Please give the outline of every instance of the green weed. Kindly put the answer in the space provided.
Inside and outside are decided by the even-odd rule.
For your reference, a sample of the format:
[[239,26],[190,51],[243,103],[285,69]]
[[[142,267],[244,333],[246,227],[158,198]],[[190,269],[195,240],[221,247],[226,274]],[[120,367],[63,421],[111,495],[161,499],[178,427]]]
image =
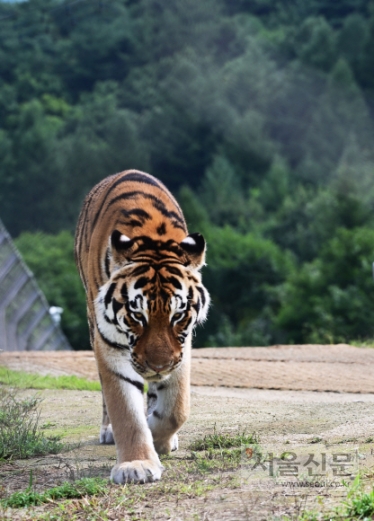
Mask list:
[[52,488],[40,493],[33,490],[30,485],[25,491],[12,493],[8,498],[0,500],[0,504],[4,507],[19,508],[31,506],[35,506],[55,500],[70,499],[101,494],[107,491],[109,481],[101,478],[83,478],[74,482],[64,482],[62,485]]
[[224,433],[218,434],[214,425],[213,434],[207,435],[203,438],[192,443],[189,447],[193,464],[188,470],[189,473],[213,473],[219,471],[236,469],[239,465],[243,456],[243,447],[247,450],[249,445],[252,452],[260,455],[260,451],[257,438],[254,434],[248,435],[244,433],[230,434],[232,433]]
[[21,371],[16,371],[0,366],[0,384],[10,385],[9,386],[27,389],[58,389],[77,390],[100,391],[101,387],[99,382],[89,380],[72,375],[69,376],[65,375],[56,377],[47,375],[40,375],[28,373]]
[[374,488],[367,493],[364,489],[361,477],[358,475],[348,489],[347,499],[344,503],[344,513],[345,519],[372,519],[374,515]]
[[[297,521],[352,521],[357,520],[368,521],[374,519],[374,488],[368,492],[364,490],[364,486],[362,482],[362,478],[358,475],[351,484],[343,483],[347,489],[347,499],[340,505],[331,510],[324,512],[319,512],[316,510],[303,512],[297,517]],[[287,517],[283,517],[283,521],[292,521],[292,519],[286,516]]]
[[317,436],[313,437],[309,442],[311,444],[317,444],[322,442],[324,440],[321,437]]
[[214,430],[213,434],[206,435],[203,439],[197,440],[189,446],[189,449],[193,451],[199,451],[217,449],[222,449],[235,448],[241,447],[245,445],[257,445],[258,441],[256,435],[252,434],[248,435],[244,433],[239,433],[234,435],[227,433],[218,434],[214,425]]
[[41,400],[37,397],[25,398],[18,398],[15,392],[5,388],[0,388],[0,460],[11,459],[21,459],[41,455],[60,452],[64,446],[57,437],[46,437],[38,428],[39,413],[37,407]]

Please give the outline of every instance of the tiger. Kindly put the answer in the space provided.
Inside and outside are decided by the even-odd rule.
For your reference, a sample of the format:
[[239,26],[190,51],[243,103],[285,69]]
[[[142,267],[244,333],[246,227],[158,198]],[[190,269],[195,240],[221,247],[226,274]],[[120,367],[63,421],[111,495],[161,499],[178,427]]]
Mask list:
[[[178,449],[178,432],[188,417],[190,409],[190,375],[192,334],[196,325],[206,320],[210,301],[209,293],[203,285],[200,270],[205,264],[206,242],[200,233],[188,233],[186,222],[179,204],[162,182],[149,174],[136,170],[126,170],[103,179],[86,196],[78,220],[75,238],[75,257],[79,273],[86,292],[87,312],[91,345],[94,351],[102,389],[103,407],[99,441],[103,444],[115,444],[117,460],[109,476],[114,483],[142,483],[160,480],[163,469],[159,456]],[[145,382],[148,386],[146,404],[144,397]]]

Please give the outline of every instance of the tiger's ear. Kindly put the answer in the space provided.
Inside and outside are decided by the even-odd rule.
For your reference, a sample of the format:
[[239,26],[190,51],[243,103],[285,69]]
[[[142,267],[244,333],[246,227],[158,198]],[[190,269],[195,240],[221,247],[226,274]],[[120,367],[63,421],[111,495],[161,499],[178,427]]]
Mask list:
[[196,269],[200,269],[205,263],[205,259],[206,245],[204,238],[201,234],[197,233],[193,233],[188,235],[185,239],[181,241],[180,246],[186,254],[188,259],[191,266]]
[[130,259],[131,255],[133,249],[134,241],[128,237],[117,230],[114,230],[110,238],[110,244],[112,253],[112,257],[116,266],[122,266],[126,261]]

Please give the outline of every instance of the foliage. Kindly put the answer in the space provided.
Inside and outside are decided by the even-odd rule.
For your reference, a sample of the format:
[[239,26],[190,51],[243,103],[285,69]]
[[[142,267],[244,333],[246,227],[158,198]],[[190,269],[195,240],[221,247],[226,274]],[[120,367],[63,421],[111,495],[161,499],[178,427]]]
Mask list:
[[[343,482],[347,490],[347,496],[341,505],[323,512],[305,510],[298,518],[299,521],[318,521],[343,520],[351,521],[359,519],[366,520],[372,519],[374,512],[374,491],[372,487],[367,492],[363,478],[359,473],[352,483]],[[290,517],[286,517],[284,521],[289,521]]]
[[301,270],[294,273],[285,284],[283,290],[283,305],[277,319],[279,327],[289,331],[289,341],[297,343],[304,341],[314,343],[326,343],[346,342],[350,339],[372,338],[374,333],[374,309],[373,305],[374,287],[372,283],[371,266],[374,255],[374,230],[364,228],[357,228],[353,230],[339,229],[334,237],[325,245],[317,259],[302,266]]
[[[34,490],[31,475],[28,489],[0,499],[0,512],[6,520],[9,515],[12,519],[23,513],[11,509],[27,506],[27,519],[33,520],[66,521],[74,519],[85,519],[138,518],[141,510],[143,518],[150,519],[154,517],[154,512],[146,512],[146,504],[158,505],[167,498],[171,503],[203,497],[210,491],[235,490],[241,485],[238,476],[241,458],[241,440],[237,434],[221,434],[216,432],[217,436],[227,440],[227,447],[187,453],[178,458],[171,456],[162,456],[161,460],[168,478],[153,483],[149,486],[142,487],[129,483],[124,487],[114,486],[104,479],[82,479],[40,492]],[[169,508],[165,513],[170,517]],[[76,498],[73,502],[68,498]],[[1,491],[3,496],[5,491]]]
[[228,345],[267,345],[276,333],[272,329],[271,322],[279,307],[280,303],[274,288],[284,281],[293,268],[292,256],[288,252],[284,253],[273,242],[253,233],[242,234],[227,226],[223,228],[212,227],[204,231],[209,245],[208,254],[209,265],[204,271],[204,282],[211,294],[213,302],[209,320],[204,329],[199,331],[199,345],[203,344],[223,346]]
[[9,459],[20,459],[60,452],[64,448],[64,444],[59,442],[59,438],[53,437],[45,437],[38,427],[39,414],[37,408],[40,401],[37,397],[25,398],[19,398],[15,392],[4,387],[0,387],[0,460]]
[[214,425],[213,434],[205,435],[203,439],[195,440],[188,448],[193,451],[203,451],[213,449],[225,449],[230,448],[241,447],[244,445],[258,445],[258,440],[255,434],[248,435],[244,433],[240,433],[233,435],[230,433],[218,433]]
[[28,373],[21,371],[14,371],[4,367],[0,366],[0,384],[4,384],[8,386],[26,389],[58,389],[81,390],[100,391],[101,389],[99,382],[91,381],[72,375],[55,377],[48,375],[40,375]]
[[368,519],[374,515],[374,491],[372,488],[369,492],[365,491],[361,477],[358,474],[348,491],[347,498],[345,505],[345,514],[348,519]]
[[[33,0],[0,4],[0,216],[18,244],[51,304],[63,306],[62,326],[74,348],[89,348],[83,292],[72,261],[72,233],[85,193],[104,176],[129,168],[145,169],[163,180],[179,197],[191,231],[200,231],[208,238],[208,265],[204,276],[214,299],[209,321],[198,334],[195,345],[249,345],[282,342],[371,338],[369,291],[353,287],[358,272],[350,262],[344,268],[352,271],[350,291],[341,282],[336,256],[327,255],[333,238],[344,243],[342,230],[369,236],[373,227],[374,189],[374,107],[373,103],[374,9],[366,0],[313,0],[306,2],[267,0],[159,2],[152,0],[117,0],[94,2]],[[362,274],[368,284],[371,249],[367,247],[360,258]],[[354,302],[355,311],[335,302],[341,297]],[[326,261],[331,263],[325,294],[323,284]]]
[[21,508],[35,505],[39,505],[53,501],[64,499],[71,499],[100,494],[106,492],[108,483],[107,480],[100,478],[83,478],[74,482],[66,482],[56,487],[48,489],[43,492],[37,492],[30,487],[24,491],[20,492],[15,492],[5,499],[0,500],[2,506],[13,508]]

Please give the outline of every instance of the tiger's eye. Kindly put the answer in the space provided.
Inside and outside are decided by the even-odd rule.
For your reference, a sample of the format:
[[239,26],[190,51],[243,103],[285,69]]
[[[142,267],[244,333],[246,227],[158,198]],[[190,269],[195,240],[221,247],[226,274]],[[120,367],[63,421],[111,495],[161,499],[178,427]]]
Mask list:
[[138,312],[139,313],[132,313],[133,317],[134,317],[139,320],[142,320],[143,318],[143,314]]
[[176,313],[173,315],[173,319],[175,320],[179,320],[184,314],[185,313]]

